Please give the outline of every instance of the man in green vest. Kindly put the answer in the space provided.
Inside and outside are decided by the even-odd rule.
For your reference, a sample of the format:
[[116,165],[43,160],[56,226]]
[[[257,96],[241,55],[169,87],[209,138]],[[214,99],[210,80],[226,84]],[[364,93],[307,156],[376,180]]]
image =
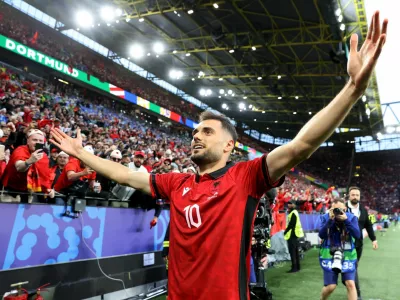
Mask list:
[[300,271],[300,262],[298,246],[298,238],[303,237],[304,235],[300,220],[299,214],[296,208],[296,200],[292,200],[288,202],[289,215],[288,216],[287,227],[284,233],[284,237],[287,242],[292,264],[291,270],[288,271],[288,273],[294,273]]

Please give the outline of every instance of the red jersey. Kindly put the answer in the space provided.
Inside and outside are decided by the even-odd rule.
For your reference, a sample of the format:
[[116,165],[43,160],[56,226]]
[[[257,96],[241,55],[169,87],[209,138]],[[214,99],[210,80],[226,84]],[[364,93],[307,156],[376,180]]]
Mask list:
[[[59,192],[60,191],[67,188],[73,184],[73,183],[74,182],[69,180],[67,174],[69,171],[73,171],[76,173],[82,172],[85,168],[80,166],[80,161],[77,159],[73,158],[69,160],[69,161],[65,166],[55,185],[54,184],[54,189]],[[92,174],[80,177],[80,180],[88,179],[89,180],[95,180],[96,178],[96,172],[93,172]]]
[[174,300],[240,300],[249,299],[250,251],[253,224],[259,200],[263,194],[273,187],[279,186],[284,182],[284,178],[275,183],[271,182],[266,165],[266,156],[250,161],[236,164],[228,163],[224,168],[203,176],[197,175],[173,173],[150,176],[150,184],[153,197],[170,201],[170,240],[168,285],[169,299]]

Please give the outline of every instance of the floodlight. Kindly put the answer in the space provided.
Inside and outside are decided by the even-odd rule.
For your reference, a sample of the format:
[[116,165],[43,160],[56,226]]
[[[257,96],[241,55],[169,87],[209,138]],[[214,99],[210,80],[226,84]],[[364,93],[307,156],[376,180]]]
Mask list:
[[93,23],[93,18],[91,14],[88,11],[84,10],[80,10],[82,11],[78,11],[76,15],[76,21],[80,27],[85,28],[90,27]]
[[117,16],[119,17],[122,16],[123,12],[122,9],[118,8],[115,10],[116,17]]
[[130,49],[130,54],[134,59],[138,59],[142,57],[144,54],[144,49],[141,45],[137,44],[134,44]]
[[102,19],[108,22],[113,20],[115,17],[115,11],[109,6],[103,6],[100,11],[100,15]]
[[153,51],[158,54],[161,54],[164,50],[164,45],[160,42],[156,42],[153,46]]
[[220,94],[224,94],[225,93],[224,89],[220,89],[219,92]]
[[242,101],[240,104],[239,102],[239,109],[245,109],[245,105]]

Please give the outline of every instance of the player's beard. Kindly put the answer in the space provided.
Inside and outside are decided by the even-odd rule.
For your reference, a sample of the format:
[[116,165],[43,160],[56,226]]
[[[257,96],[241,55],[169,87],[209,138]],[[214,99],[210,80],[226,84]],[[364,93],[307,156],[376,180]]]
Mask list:
[[192,154],[191,156],[191,160],[198,166],[202,166],[219,161],[220,160],[222,155],[220,155],[215,151],[209,148],[210,149],[204,149],[204,151],[196,154]]
[[140,168],[142,164],[140,161],[135,161],[134,164],[137,168]]

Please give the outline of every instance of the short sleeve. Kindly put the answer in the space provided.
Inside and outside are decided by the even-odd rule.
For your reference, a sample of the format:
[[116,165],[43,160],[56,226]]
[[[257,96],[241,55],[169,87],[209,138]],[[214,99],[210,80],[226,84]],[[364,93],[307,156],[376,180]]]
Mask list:
[[243,186],[243,188],[247,190],[249,195],[258,199],[262,197],[266,192],[272,188],[278,187],[283,184],[285,178],[284,176],[275,182],[271,182],[266,162],[267,153],[263,155],[263,156],[247,162],[242,162],[237,164],[231,168],[231,175],[235,181]]
[[77,166],[74,161],[72,161],[68,163],[67,164],[65,167],[65,172],[74,171],[76,174],[77,172]]
[[153,198],[167,200],[172,201],[171,196],[174,191],[179,188],[180,184],[187,175],[178,173],[168,173],[166,174],[151,174],[150,179],[149,177],[150,182],[151,194]]

